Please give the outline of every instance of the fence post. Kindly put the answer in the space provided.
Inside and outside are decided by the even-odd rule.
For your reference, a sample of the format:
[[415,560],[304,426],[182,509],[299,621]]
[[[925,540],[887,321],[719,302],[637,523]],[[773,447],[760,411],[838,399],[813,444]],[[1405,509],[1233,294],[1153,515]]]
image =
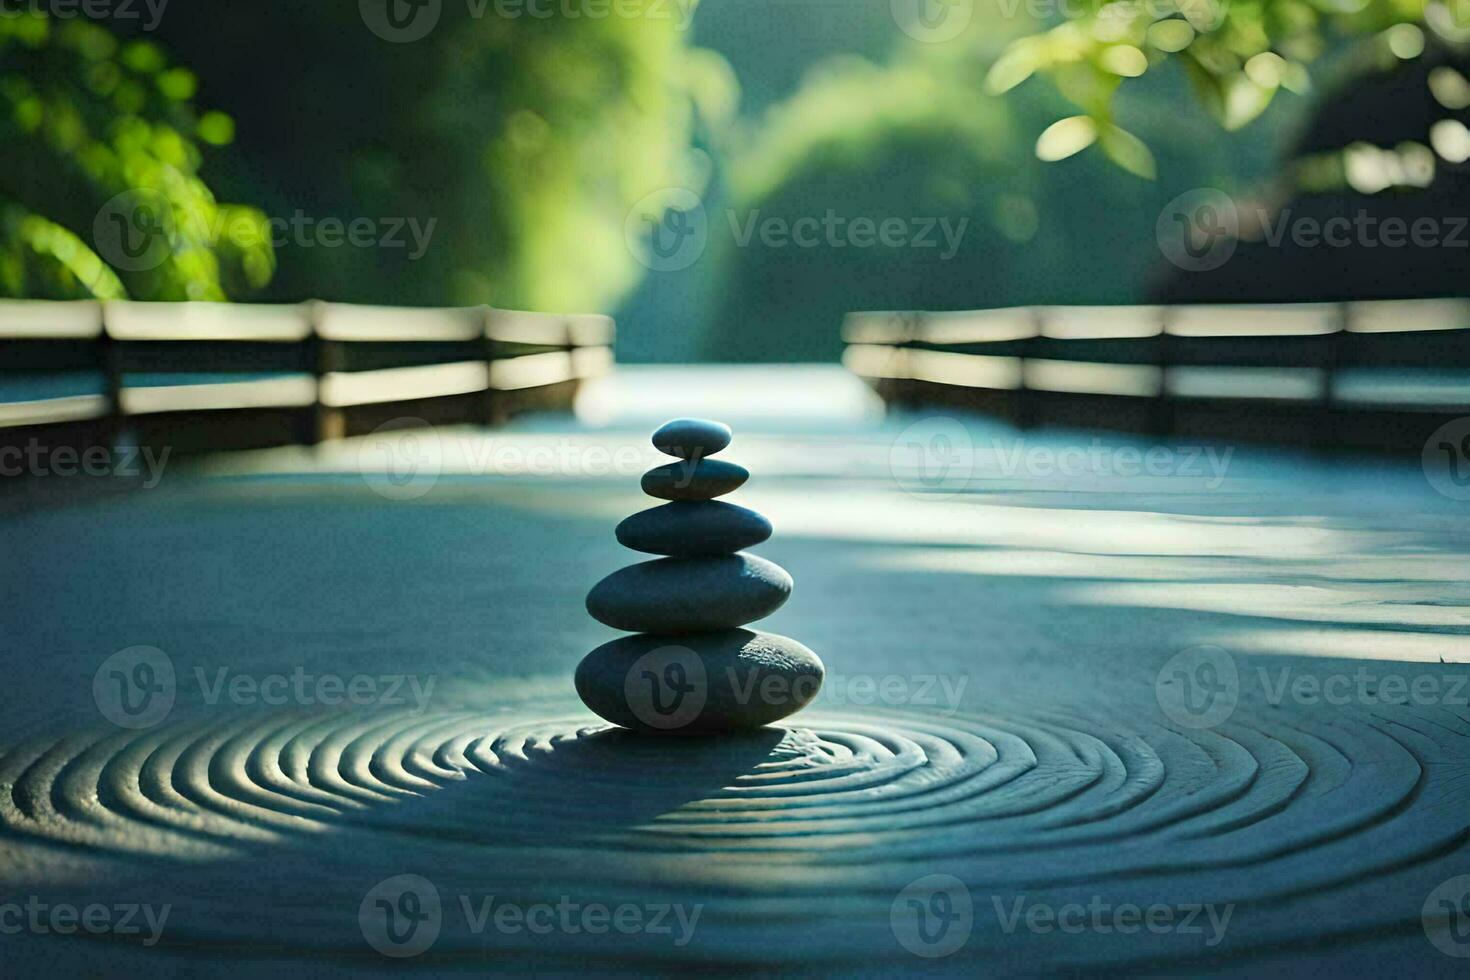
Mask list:
[[308,300],[307,304],[308,334],[305,344],[305,359],[313,378],[314,396],[312,405],[307,415],[306,441],[308,445],[317,445],[323,442],[342,437],[346,434],[342,415],[324,403],[322,395],[324,377],[339,368],[338,352],[333,341],[322,335],[320,329],[325,303],[319,300]]
[[481,307],[480,326],[481,356],[486,366],[486,387],[481,399],[478,421],[480,425],[487,428],[494,427],[500,422],[501,403],[493,384],[493,372],[498,352],[497,343],[492,336],[492,326],[496,311],[493,307],[486,305]]
[[97,342],[97,354],[98,366],[103,378],[103,392],[107,407],[104,435],[109,444],[116,444],[125,426],[125,415],[121,394],[123,385],[120,349],[117,341],[111,335],[109,323],[110,301],[103,301],[99,303],[100,313],[100,327]]
[[1029,430],[1039,425],[1041,410],[1040,401],[1027,382],[1027,366],[1038,350],[1035,341],[1042,337],[1045,323],[1045,308],[1039,305],[1028,308],[1032,331],[1031,336],[1020,341],[1020,352],[1017,358],[1018,364],[1016,397],[1016,426],[1022,430]]
[[1159,307],[1159,334],[1157,359],[1159,372],[1159,390],[1156,399],[1155,422],[1156,433],[1161,437],[1173,436],[1177,429],[1177,415],[1174,400],[1169,390],[1169,381],[1170,371],[1173,364],[1173,346],[1171,330],[1173,306],[1163,305]]
[[1340,438],[1338,412],[1336,402],[1337,373],[1344,349],[1351,320],[1351,303],[1340,302],[1334,305],[1334,328],[1325,347],[1324,356],[1322,386],[1320,397],[1320,423],[1323,436],[1321,445],[1325,448],[1340,449]]

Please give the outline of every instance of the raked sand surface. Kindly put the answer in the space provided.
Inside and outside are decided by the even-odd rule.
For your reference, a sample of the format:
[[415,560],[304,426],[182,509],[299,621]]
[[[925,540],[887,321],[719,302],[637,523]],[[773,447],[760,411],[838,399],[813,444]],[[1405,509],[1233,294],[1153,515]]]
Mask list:
[[[731,972],[1026,974],[1114,969],[1180,974],[1463,975],[1469,939],[1470,793],[1470,504],[1434,492],[1419,465],[1073,433],[1027,434],[949,412],[884,416],[862,387],[836,369],[630,369],[584,393],[581,418],[529,418],[490,434],[448,429],[408,448],[379,439],[172,466],[160,487],[2,515],[0,794],[0,952],[10,975],[329,975],[382,970],[468,974],[520,967],[617,973]],[[609,730],[576,700],[571,675],[582,654],[616,634],[585,615],[586,589],[635,557],[612,540],[615,522],[645,505],[637,475],[658,461],[646,433],[675,414],[719,417],[736,427],[728,457],[754,474],[732,498],[770,517],[776,534],[755,550],[793,573],[793,599],[759,627],[797,638],[824,658],[829,682],[815,705],[774,729],[723,740],[641,738]],[[60,935],[45,910],[95,904],[117,925],[129,906],[140,934]],[[17,933],[6,903],[44,910]],[[387,452],[424,464],[386,476]]]

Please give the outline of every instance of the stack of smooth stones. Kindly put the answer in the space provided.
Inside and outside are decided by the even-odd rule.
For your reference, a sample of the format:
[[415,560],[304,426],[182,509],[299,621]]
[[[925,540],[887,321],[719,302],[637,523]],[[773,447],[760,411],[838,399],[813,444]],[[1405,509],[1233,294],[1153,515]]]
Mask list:
[[584,657],[576,672],[577,693],[591,710],[616,725],[649,732],[706,733],[745,730],[768,724],[799,710],[816,695],[824,675],[823,663],[810,649],[785,636],[740,628],[773,613],[787,600],[794,585],[789,574],[776,564],[743,551],[771,537],[771,523],[756,511],[714,499],[740,488],[750,476],[746,468],[710,457],[730,445],[731,429],[720,422],[680,418],[659,428],[651,438],[656,448],[678,459],[645,472],[640,485],[647,494],[668,502],[628,517],[616,527],[616,540],[630,549],[663,557],[622,568],[603,579],[588,593],[587,611],[603,624],[633,633],[600,646]]

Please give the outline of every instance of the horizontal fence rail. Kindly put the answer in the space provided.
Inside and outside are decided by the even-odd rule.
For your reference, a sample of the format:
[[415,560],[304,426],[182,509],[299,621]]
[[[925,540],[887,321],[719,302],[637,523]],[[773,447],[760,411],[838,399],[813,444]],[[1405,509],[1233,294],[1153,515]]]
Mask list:
[[1428,435],[1449,419],[1470,414],[1470,299],[1424,299],[1313,304],[1078,307],[1023,307],[962,312],[869,312],[849,314],[844,324],[844,364],[891,401],[968,406],[1019,424],[1094,427],[1347,449],[1419,451]]
[[612,364],[613,321],[602,315],[553,315],[476,307],[429,309],[363,306],[315,301],[288,305],[119,302],[59,302],[0,300],[0,446],[32,444],[89,446],[113,444],[122,434],[141,445],[168,446],[177,453],[314,443],[367,432],[394,418],[413,418],[437,424],[495,424],[526,408],[568,408],[580,381],[606,372]]

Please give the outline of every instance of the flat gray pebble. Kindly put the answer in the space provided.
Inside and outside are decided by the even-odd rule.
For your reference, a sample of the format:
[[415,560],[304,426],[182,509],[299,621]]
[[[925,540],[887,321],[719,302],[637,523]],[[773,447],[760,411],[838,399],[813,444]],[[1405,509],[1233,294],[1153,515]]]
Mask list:
[[615,532],[617,540],[626,547],[641,552],[676,557],[699,557],[731,554],[759,544],[772,536],[772,525],[764,516],[750,509],[719,501],[682,501],[665,504],[631,515],[618,525]]
[[642,490],[648,495],[669,501],[692,500],[707,500],[727,494],[741,487],[749,479],[749,471],[737,464],[715,459],[702,459],[698,461],[683,460],[658,466],[646,472],[641,479]]
[[718,453],[730,444],[733,435],[729,426],[716,421],[688,418],[681,418],[667,422],[653,433],[652,440],[654,446],[662,452],[684,459],[698,459]]
[[824,667],[818,656],[799,642],[777,634],[739,629],[719,632],[672,636],[643,634],[618,638],[594,649],[579,663],[575,678],[577,693],[591,710],[610,723],[637,730],[672,734],[728,732],[758,728],[794,713],[815,698],[824,677]]
[[624,567],[606,576],[587,595],[586,608],[595,619],[614,628],[631,632],[674,633],[719,631],[735,628],[769,615],[787,601],[793,585],[790,575],[778,565],[754,555],[738,554],[703,558],[665,558]]

